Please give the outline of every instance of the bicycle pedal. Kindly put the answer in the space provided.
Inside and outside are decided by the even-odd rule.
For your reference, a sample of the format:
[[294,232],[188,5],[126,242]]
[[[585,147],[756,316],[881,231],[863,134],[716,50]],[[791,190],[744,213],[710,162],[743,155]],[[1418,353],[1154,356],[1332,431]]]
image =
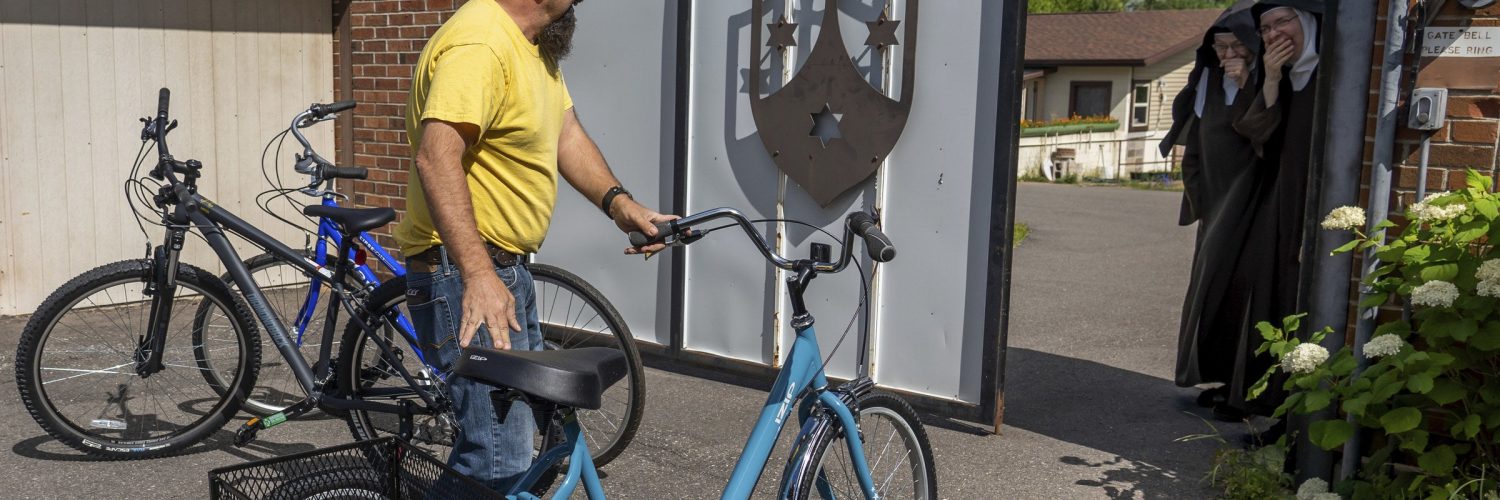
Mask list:
[[235,434],[233,445],[237,448],[241,448],[247,445],[255,439],[261,427],[259,425],[260,418],[252,418],[238,429]]

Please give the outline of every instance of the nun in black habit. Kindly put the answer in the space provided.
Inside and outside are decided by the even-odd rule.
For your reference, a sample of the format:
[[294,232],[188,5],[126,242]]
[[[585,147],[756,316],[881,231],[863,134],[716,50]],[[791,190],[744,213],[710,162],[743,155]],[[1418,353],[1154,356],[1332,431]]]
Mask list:
[[[1174,124],[1160,146],[1164,156],[1177,144],[1185,147],[1181,162],[1185,189],[1179,224],[1199,223],[1190,283],[1184,304],[1180,326],[1176,381],[1179,386],[1229,382],[1233,374],[1232,362],[1239,343],[1235,316],[1242,312],[1241,298],[1231,296],[1230,280],[1248,234],[1250,218],[1264,189],[1256,168],[1255,147],[1232,126],[1253,102],[1259,38],[1247,7],[1235,6],[1219,18],[1203,39],[1186,88],[1173,100]],[[1204,407],[1223,402],[1225,389],[1212,389],[1199,399]]]
[[[1199,395],[1198,404],[1214,407],[1216,417],[1233,420],[1243,418],[1252,411],[1246,392],[1272,360],[1253,354],[1261,340],[1253,325],[1262,320],[1275,324],[1296,305],[1296,253],[1301,241],[1291,242],[1283,235],[1300,235],[1300,224],[1285,226],[1280,220],[1294,212],[1300,217],[1302,201],[1282,207],[1306,188],[1293,191],[1294,186],[1305,186],[1305,157],[1300,175],[1294,172],[1284,175],[1268,154],[1277,155],[1283,146],[1284,124],[1275,104],[1267,109],[1259,84],[1271,70],[1264,67],[1256,14],[1264,11],[1263,3],[1245,0],[1227,10],[1205,37],[1187,88],[1174,100],[1174,125],[1162,145],[1164,154],[1174,145],[1183,145],[1184,201],[1180,224],[1199,222],[1197,246],[1180,326],[1176,384],[1184,386],[1214,383],[1223,384]],[[1255,409],[1276,406],[1274,394]],[[1285,272],[1284,254],[1292,256],[1291,272]],[[1283,187],[1280,183],[1294,178],[1303,179]],[[1286,71],[1275,71],[1278,82]]]

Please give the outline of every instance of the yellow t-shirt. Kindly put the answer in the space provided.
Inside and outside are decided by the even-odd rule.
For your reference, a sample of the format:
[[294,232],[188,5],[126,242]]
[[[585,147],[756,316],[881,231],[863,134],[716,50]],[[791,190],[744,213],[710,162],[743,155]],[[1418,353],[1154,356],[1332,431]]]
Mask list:
[[[478,230],[483,239],[509,252],[520,254],[537,252],[548,230],[557,192],[557,151],[565,111],[573,106],[560,71],[550,72],[536,45],[530,42],[505,10],[494,0],[467,1],[427,42],[415,70],[406,113],[408,141],[414,159],[421,143],[422,119],[474,124],[481,130],[479,138],[462,157]],[[414,163],[408,177],[406,215],[393,234],[404,255],[411,256],[441,243]]]

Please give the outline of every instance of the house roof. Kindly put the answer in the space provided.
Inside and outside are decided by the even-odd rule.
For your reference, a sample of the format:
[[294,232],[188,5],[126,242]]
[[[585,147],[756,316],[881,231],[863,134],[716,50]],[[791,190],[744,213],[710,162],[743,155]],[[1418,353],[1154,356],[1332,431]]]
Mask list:
[[1025,56],[1025,66],[1143,66],[1153,64],[1184,50],[1190,49],[1200,44],[1204,34],[1223,11],[1215,9],[1199,10],[1165,10],[1099,13],[1034,14],[1027,17]]

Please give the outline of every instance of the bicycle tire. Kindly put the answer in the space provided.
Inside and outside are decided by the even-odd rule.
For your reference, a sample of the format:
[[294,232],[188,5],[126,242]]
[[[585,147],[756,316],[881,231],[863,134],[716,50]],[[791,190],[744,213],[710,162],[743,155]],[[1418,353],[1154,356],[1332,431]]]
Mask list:
[[[422,406],[422,398],[390,367],[393,359],[367,360],[367,355],[379,352],[376,345],[366,346],[368,339],[359,322],[350,321],[345,327],[337,363],[339,389],[345,397],[356,399],[376,398],[371,394],[378,384],[386,390],[378,398],[382,400],[409,400]],[[407,343],[388,319],[393,310],[405,317],[405,279],[397,277],[379,286],[368,297],[360,317],[361,322],[380,330],[394,349],[393,353],[412,376],[431,385],[420,389],[441,393],[442,383],[422,364],[417,356],[406,353],[412,346]],[[418,424],[410,443],[438,457],[446,457],[451,450],[453,433],[457,431],[449,419],[445,424],[440,411],[419,407],[430,418]],[[397,433],[399,422],[396,415],[362,410],[349,410],[345,418],[356,441],[373,439]],[[413,392],[403,394],[402,388]]]
[[628,370],[627,376],[603,393],[604,406],[597,410],[577,410],[577,417],[597,468],[603,467],[620,455],[633,439],[639,427],[645,404],[645,390],[644,370],[634,338],[625,322],[613,305],[594,287],[575,274],[555,266],[528,262],[527,266],[534,278],[539,321],[542,325],[544,340],[548,347],[565,349],[588,346],[601,346],[619,349],[625,354]]
[[[264,253],[243,261],[248,273],[262,289],[268,305],[282,322],[295,322],[297,314],[307,299],[310,280],[299,267],[271,253]],[[305,398],[302,387],[295,377],[287,361],[274,346],[269,344],[262,347],[262,352],[272,352],[272,356],[262,356],[256,383],[241,409],[253,415],[264,417],[277,413]],[[305,329],[299,347],[305,360],[316,362],[331,289],[324,287]],[[209,383],[217,390],[222,390],[224,384],[213,375],[218,372],[200,364]],[[220,277],[232,293],[239,293],[238,286],[227,273]],[[364,285],[351,275],[345,281],[350,290],[360,290]],[[293,342],[299,341],[295,324],[284,325]],[[336,332],[335,342],[341,341],[342,332]],[[203,317],[204,307],[200,307],[198,319]],[[332,352],[337,355],[339,347],[335,345]],[[312,254],[303,254],[311,260]]]
[[[360,392],[372,389],[379,380],[394,380],[404,384],[398,373],[365,360],[366,354],[376,352],[365,347],[368,337],[355,321],[346,325],[339,358],[339,384],[355,379],[360,382],[341,388],[350,399],[367,399]],[[392,326],[392,310],[405,317],[410,317],[404,308],[406,297],[406,280],[399,276],[378,286],[367,298],[361,320],[372,328],[379,328],[394,348],[413,347],[399,337],[404,335],[396,331],[401,326]],[[445,461],[453,449],[453,436],[459,432],[450,413],[427,409],[418,409],[428,417],[413,423],[413,435],[407,443]],[[399,418],[392,414],[359,410],[350,410],[344,417],[356,442],[399,434]],[[413,356],[398,354],[408,373],[434,384],[429,390],[440,392],[445,391],[443,383],[430,375],[430,370]],[[559,470],[555,467],[543,473],[530,490],[533,495],[541,496],[554,484]],[[381,399],[401,399],[400,388],[386,387]],[[420,406],[424,402],[413,392],[405,398]],[[389,367],[389,359],[378,362]]]
[[[893,395],[882,393],[869,393],[858,399],[859,412],[857,419],[867,461],[880,498],[900,499],[904,498],[937,499],[937,478],[929,439],[915,411],[903,400]],[[813,495],[826,496],[820,487],[825,486],[838,498],[863,498],[864,494],[855,478],[842,426],[830,425],[813,435],[810,447],[806,448],[811,455],[806,468],[793,471],[783,478],[783,482],[797,484],[796,500],[805,500]],[[900,472],[903,463],[907,464],[913,478],[911,491],[886,492],[885,490]],[[898,436],[906,453],[904,462],[897,458],[890,474],[885,472],[890,445]],[[891,423],[891,434],[880,432],[877,420]],[[830,466],[841,468],[833,480],[821,479],[829,477]],[[870,457],[872,451],[880,456]]]
[[[169,335],[164,370],[144,378],[134,373],[134,351],[149,315],[150,299],[140,291],[152,278],[152,264],[142,259],[106,264],[75,277],[48,296],[23,329],[17,351],[15,371],[18,391],[28,412],[48,434],[68,446],[94,456],[109,459],[143,459],[167,455],[200,442],[222,427],[238,409],[255,380],[259,354],[255,324],[245,304],[211,273],[184,263],[177,267],[178,301],[188,302],[174,307],[176,318],[187,320],[196,302],[208,299],[219,307],[231,335],[214,340],[236,349],[228,391],[216,391],[199,382],[201,377],[184,371],[199,369],[194,362],[177,357],[189,351],[204,352],[196,346],[183,347],[169,342],[190,338],[183,334]],[[86,423],[67,415],[73,412],[60,406],[65,381],[91,375],[110,377],[102,383],[91,378],[80,382],[89,395],[96,395],[98,388],[117,384],[104,397],[107,411],[119,410],[118,414],[101,413],[96,402],[82,402]],[[183,384],[169,393],[183,400],[126,408],[127,403],[145,401],[153,390],[171,383]],[[103,354],[111,360],[99,365],[85,364],[75,368],[61,367],[91,354]],[[76,351],[55,351],[47,348],[54,341],[81,347]],[[50,381],[42,379],[43,372],[79,373]],[[177,426],[158,435],[149,434],[156,425]],[[207,400],[214,403],[206,411],[196,408]],[[105,334],[111,326],[120,330],[114,335]],[[84,323],[82,330],[68,323]],[[120,287],[120,297],[110,290]]]

